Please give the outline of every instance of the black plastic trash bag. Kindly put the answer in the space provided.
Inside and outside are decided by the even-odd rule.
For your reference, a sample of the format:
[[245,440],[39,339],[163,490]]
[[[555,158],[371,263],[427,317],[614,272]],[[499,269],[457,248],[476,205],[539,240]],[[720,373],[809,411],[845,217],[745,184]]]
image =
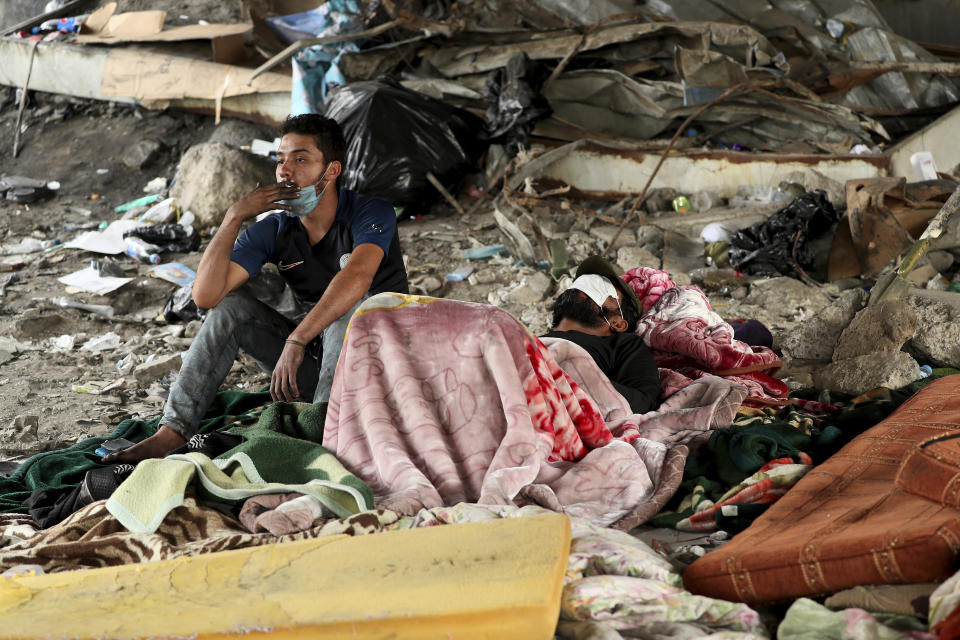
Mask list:
[[204,314],[197,306],[192,297],[192,283],[175,290],[167,302],[163,311],[163,315],[165,320],[170,323],[181,322],[187,322],[202,319]]
[[404,88],[388,77],[377,80],[352,83],[333,92],[327,103],[326,115],[337,121],[343,129],[347,144],[346,163],[340,186],[369,195],[385,198],[397,207],[415,207],[419,211],[425,211],[440,195],[425,177],[429,171],[452,191],[465,174],[469,173],[487,146],[482,118],[425,95]]
[[827,232],[838,219],[838,214],[822,189],[808,192],[798,197],[787,206],[771,215],[767,220],[740,231],[731,238],[728,251],[730,264],[733,268],[750,275],[795,275],[797,267],[807,271],[813,269],[816,256],[809,246],[809,242]]
[[123,233],[123,237],[137,237],[157,247],[160,252],[190,252],[198,249],[201,241],[200,235],[191,227],[173,223],[166,223],[154,225],[146,225],[132,229]]
[[491,142],[500,142],[506,147],[510,155],[516,155],[520,145],[526,144],[530,132],[535,122],[552,114],[552,109],[548,101],[540,92],[550,72],[544,64],[532,61],[525,53],[519,53],[512,57],[505,67],[493,71],[486,83],[484,98],[488,106],[486,114],[487,128]]

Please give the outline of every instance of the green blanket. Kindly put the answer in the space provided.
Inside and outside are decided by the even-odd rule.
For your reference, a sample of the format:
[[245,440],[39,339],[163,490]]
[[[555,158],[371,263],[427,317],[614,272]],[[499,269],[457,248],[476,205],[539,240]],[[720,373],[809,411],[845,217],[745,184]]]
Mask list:
[[[88,438],[68,448],[36,454],[22,463],[13,474],[6,478],[0,477],[0,512],[27,512],[21,503],[35,490],[60,488],[79,485],[87,471],[101,466],[100,457],[93,452],[107,439],[122,438],[138,442],[155,433],[159,425],[160,417],[149,421],[129,419],[121,422],[109,436]],[[254,423],[263,406],[271,402],[269,392],[251,393],[236,391],[224,391],[219,393],[199,427],[199,433],[207,433],[227,428],[237,423]]]
[[152,534],[171,510],[183,504],[185,495],[194,487],[200,501],[235,504],[255,495],[294,492],[312,496],[335,517],[343,517],[373,508],[373,497],[369,487],[346,470],[332,454],[317,443],[322,437],[326,406],[301,403],[274,403],[264,410],[255,426],[231,428],[231,432],[244,436],[245,442],[214,459],[198,453],[179,454],[141,462],[127,480],[122,483],[107,502],[107,508],[128,530]]

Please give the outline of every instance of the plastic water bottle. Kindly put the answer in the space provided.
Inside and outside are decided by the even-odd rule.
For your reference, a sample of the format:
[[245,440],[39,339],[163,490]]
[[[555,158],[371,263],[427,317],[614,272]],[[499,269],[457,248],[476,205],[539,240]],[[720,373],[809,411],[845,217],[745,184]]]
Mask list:
[[136,237],[125,237],[126,245],[125,254],[145,263],[156,264],[160,262],[160,257],[157,253],[159,248]]

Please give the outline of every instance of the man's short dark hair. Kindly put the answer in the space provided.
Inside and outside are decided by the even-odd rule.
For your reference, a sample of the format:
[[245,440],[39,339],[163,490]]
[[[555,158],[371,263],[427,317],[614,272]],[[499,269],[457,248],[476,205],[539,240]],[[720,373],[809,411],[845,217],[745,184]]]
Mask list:
[[[609,311],[600,307],[579,290],[575,289],[567,289],[558,296],[553,311],[552,328],[556,328],[564,318],[568,318],[588,327],[594,328],[606,324],[601,314],[609,318],[618,315],[618,311]],[[627,323],[627,332],[634,333],[639,319],[639,314],[632,304],[625,301],[620,303],[620,308]]]
[[553,323],[552,328],[556,328],[564,318],[575,321],[587,327],[593,328],[606,324],[600,314],[601,310],[596,304],[580,291],[576,289],[567,289],[558,296],[553,311]]
[[[313,137],[317,147],[322,153],[325,162],[339,161],[343,166],[345,162],[346,150],[346,142],[340,125],[331,118],[316,114],[289,115],[281,125],[279,130],[280,138],[287,134],[308,135]],[[336,184],[339,186],[339,176]]]

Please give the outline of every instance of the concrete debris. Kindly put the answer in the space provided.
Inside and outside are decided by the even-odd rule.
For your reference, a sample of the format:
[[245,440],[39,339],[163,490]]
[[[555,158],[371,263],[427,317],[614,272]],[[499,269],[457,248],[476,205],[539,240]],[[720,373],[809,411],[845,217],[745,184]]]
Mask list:
[[923,377],[918,362],[907,353],[897,350],[889,350],[870,353],[834,362],[820,369],[814,370],[813,381],[817,388],[830,389],[852,394],[858,395],[877,387],[897,389]]
[[169,373],[178,371],[182,363],[182,359],[180,353],[170,355],[157,357],[150,361],[136,366],[133,370],[133,375],[140,384],[147,384],[161,378]]
[[782,340],[781,347],[784,358],[788,360],[808,360],[826,362],[832,361],[834,352],[841,335],[851,322],[856,314],[866,305],[869,295],[862,289],[851,289],[841,293],[839,297],[813,317],[809,319]]
[[271,162],[222,143],[203,143],[192,147],[185,152],[177,170],[180,177],[171,189],[170,195],[177,198],[182,209],[190,211],[196,216],[195,227],[202,228],[219,225],[227,209],[253,189],[258,182],[265,184],[276,181]]
[[751,284],[749,294],[743,302],[751,305],[778,311],[782,317],[795,317],[799,320],[807,320],[820,312],[832,302],[821,290],[789,277],[776,277],[756,281]]
[[549,276],[541,272],[534,272],[526,277],[513,288],[506,292],[503,296],[503,300],[507,303],[517,305],[529,305],[541,302],[551,290],[553,286],[553,281]]
[[647,267],[657,269],[661,268],[661,259],[644,247],[622,247],[617,250],[616,264],[622,272],[638,267]]
[[122,156],[122,160],[123,164],[132,169],[141,170],[147,167],[156,161],[163,150],[164,146],[160,141],[148,138],[135,141]]
[[[960,308],[933,299],[917,296],[909,296],[906,301],[915,314],[917,329],[907,344],[907,350],[914,354],[917,359],[939,367],[950,367],[960,369]],[[953,294],[959,299],[960,294]]]
[[917,316],[913,309],[903,301],[885,301],[873,306],[869,306],[859,311],[847,327],[842,332],[833,355],[834,362],[878,352],[885,352],[901,349],[903,345],[915,335],[918,325]]

